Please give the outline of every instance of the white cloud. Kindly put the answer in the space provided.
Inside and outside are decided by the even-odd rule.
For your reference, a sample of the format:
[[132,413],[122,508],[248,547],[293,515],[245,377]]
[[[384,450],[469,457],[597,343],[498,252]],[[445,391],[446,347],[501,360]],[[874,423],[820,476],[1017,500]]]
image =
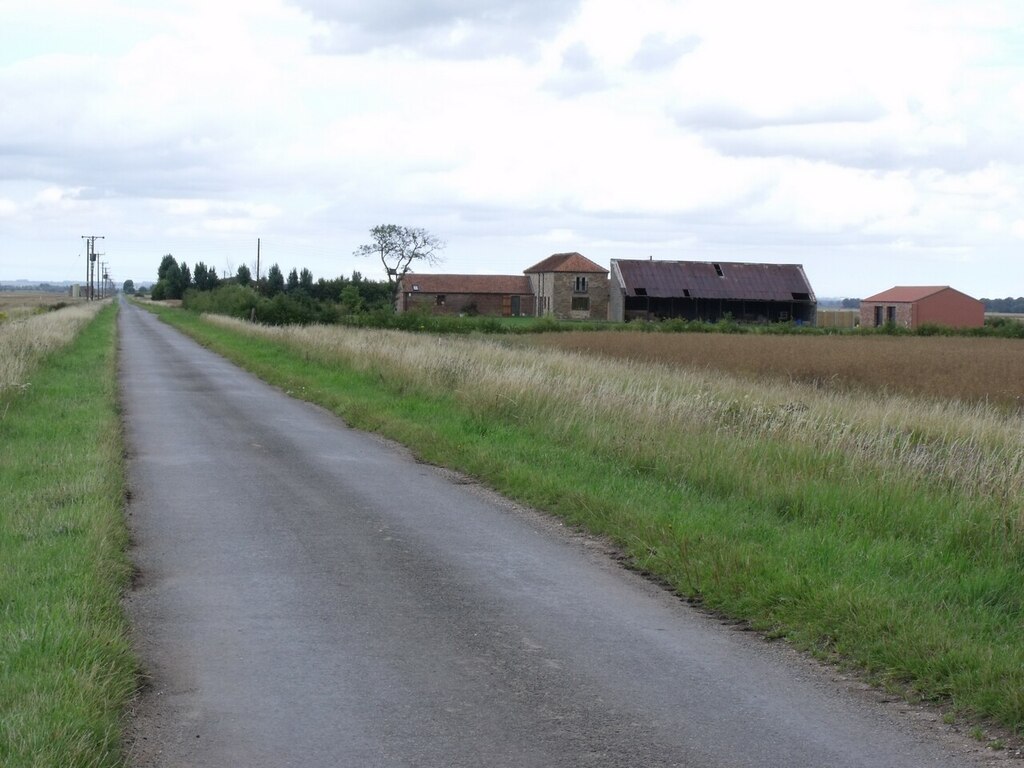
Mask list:
[[[805,261],[820,293],[866,293],[888,268],[927,282],[977,283],[998,274],[1001,285],[1024,278],[1018,256],[1024,202],[1022,127],[1024,55],[1016,44],[1024,27],[1024,10],[1009,0],[875,0],[843,5],[796,0],[700,2],[696,0],[566,0],[554,3],[445,0],[369,3],[298,0],[153,1],[99,0],[85,6],[65,0],[8,0],[4,12],[21,32],[0,61],[0,242],[20,252],[39,252],[40,277],[58,279],[82,232],[103,231],[111,258],[140,259],[121,273],[144,280],[155,267],[146,254],[174,252],[189,261],[242,263],[259,235],[320,276],[374,267],[348,259],[371,226],[386,221],[427,226],[449,241],[447,269],[516,272],[545,256],[544,248],[582,250],[598,260],[615,256]],[[990,269],[956,271],[961,263],[989,263]],[[851,253],[872,268],[847,267]]]
[[497,54],[532,55],[537,45],[575,13],[580,0],[551,0],[547,3],[527,0],[381,0],[371,3],[353,0],[295,0],[295,5],[327,25],[320,43],[325,50],[351,54],[387,47],[417,51],[425,54],[461,58],[486,58]]

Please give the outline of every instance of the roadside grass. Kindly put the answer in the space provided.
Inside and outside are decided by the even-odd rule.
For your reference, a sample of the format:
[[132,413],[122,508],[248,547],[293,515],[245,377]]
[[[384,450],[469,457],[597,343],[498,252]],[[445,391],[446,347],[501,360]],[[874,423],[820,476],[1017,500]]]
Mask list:
[[[115,309],[108,304],[95,315],[96,304],[84,320],[78,307],[27,320],[40,322],[35,339],[48,338],[45,350],[21,356],[31,362],[21,367],[12,385],[0,390],[0,702],[0,766],[121,766],[122,710],[136,686],[136,670],[120,599],[131,573],[126,555],[127,531],[123,518],[124,492],[120,422],[116,404]],[[63,344],[54,328],[59,322],[63,330]],[[0,339],[5,339],[9,328],[0,326]]]
[[1024,728],[1024,589],[1024,445],[1021,419],[985,405],[832,392],[797,383],[757,380],[669,365],[631,363],[553,350],[512,348],[492,340],[322,327],[272,328],[162,309],[163,318],[285,390],[326,406],[359,428],[374,430],[409,445],[423,460],[465,471],[506,494],[616,542],[632,566],[654,576],[690,599],[824,658],[859,669],[880,686],[938,704],[956,715],[988,719],[1019,732]]

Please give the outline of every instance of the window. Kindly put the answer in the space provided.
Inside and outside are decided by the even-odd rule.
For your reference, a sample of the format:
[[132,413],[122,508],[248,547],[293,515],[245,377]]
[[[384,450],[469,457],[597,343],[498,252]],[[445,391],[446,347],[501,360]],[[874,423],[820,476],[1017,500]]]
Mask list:
[[793,300],[798,301],[809,301],[810,297],[809,293],[803,292],[792,292],[792,296]]
[[636,297],[637,296],[647,296],[647,292],[645,288],[638,287],[634,289]]
[[684,289],[683,292],[683,296],[687,298],[691,297],[690,296],[690,293],[688,289]]
[[581,297],[573,297],[571,301],[571,311],[589,311],[589,297],[583,296]]
[[587,284],[587,276],[576,276],[575,278],[574,293],[586,293],[588,289]]
[[720,265],[716,263],[713,266],[718,277],[724,277],[724,273]]
[[436,306],[444,306],[446,301],[446,296],[444,295],[438,294],[435,299]]
[[896,320],[896,306],[886,306],[886,322],[895,324]]
[[883,323],[883,307],[880,305],[876,305],[874,308],[874,326],[877,327],[881,326]]

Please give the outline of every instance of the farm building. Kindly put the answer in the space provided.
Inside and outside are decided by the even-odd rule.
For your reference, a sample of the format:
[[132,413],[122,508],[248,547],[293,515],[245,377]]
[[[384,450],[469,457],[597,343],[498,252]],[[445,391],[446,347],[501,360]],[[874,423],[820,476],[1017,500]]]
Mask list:
[[536,315],[552,315],[559,319],[607,319],[609,298],[608,271],[577,252],[554,254],[524,271],[528,278],[537,301]]
[[614,321],[677,318],[715,322],[728,315],[741,322],[793,322],[814,324],[816,314],[816,298],[801,265],[717,262],[632,260],[611,260],[609,319]]
[[410,274],[404,276],[399,283],[396,311],[403,312],[418,308],[425,308],[435,314],[478,314],[496,316],[531,316],[535,314],[535,301],[530,279],[524,276],[484,275]]
[[956,328],[984,326],[984,303],[948,286],[897,286],[862,300],[860,308],[861,327],[878,327],[888,323],[914,330],[924,324],[933,324]]

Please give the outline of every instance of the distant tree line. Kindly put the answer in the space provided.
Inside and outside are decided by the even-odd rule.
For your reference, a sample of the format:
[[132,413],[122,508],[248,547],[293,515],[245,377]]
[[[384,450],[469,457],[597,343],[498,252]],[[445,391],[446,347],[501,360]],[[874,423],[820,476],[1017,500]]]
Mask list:
[[984,298],[980,299],[983,303],[987,312],[1024,314],[1024,297],[1019,297],[1015,298],[1009,297],[996,299]]
[[387,275],[387,281],[366,280],[357,270],[350,278],[319,279],[315,281],[311,270],[292,268],[287,277],[277,263],[270,266],[265,277],[254,280],[248,265],[241,265],[234,276],[220,279],[214,269],[199,261],[191,271],[185,262],[180,263],[169,253],[162,258],[151,294],[154,300],[180,299],[186,308],[236,316],[272,324],[354,321],[360,316],[374,314],[384,323],[386,316],[393,314],[398,281],[417,263],[437,264],[445,243],[424,229],[387,224],[370,229],[372,242],[358,248],[354,255],[378,257]]
[[310,269],[293,269],[286,276],[278,264],[271,265],[266,275],[255,281],[247,264],[240,265],[234,276],[221,279],[214,270],[199,261],[191,271],[185,262],[179,263],[170,253],[161,259],[151,294],[154,300],[181,299],[186,308],[229,315],[270,324],[336,322],[343,318],[370,312],[392,312],[392,288],[387,281],[366,280],[359,272],[353,272],[351,278],[315,279]]

